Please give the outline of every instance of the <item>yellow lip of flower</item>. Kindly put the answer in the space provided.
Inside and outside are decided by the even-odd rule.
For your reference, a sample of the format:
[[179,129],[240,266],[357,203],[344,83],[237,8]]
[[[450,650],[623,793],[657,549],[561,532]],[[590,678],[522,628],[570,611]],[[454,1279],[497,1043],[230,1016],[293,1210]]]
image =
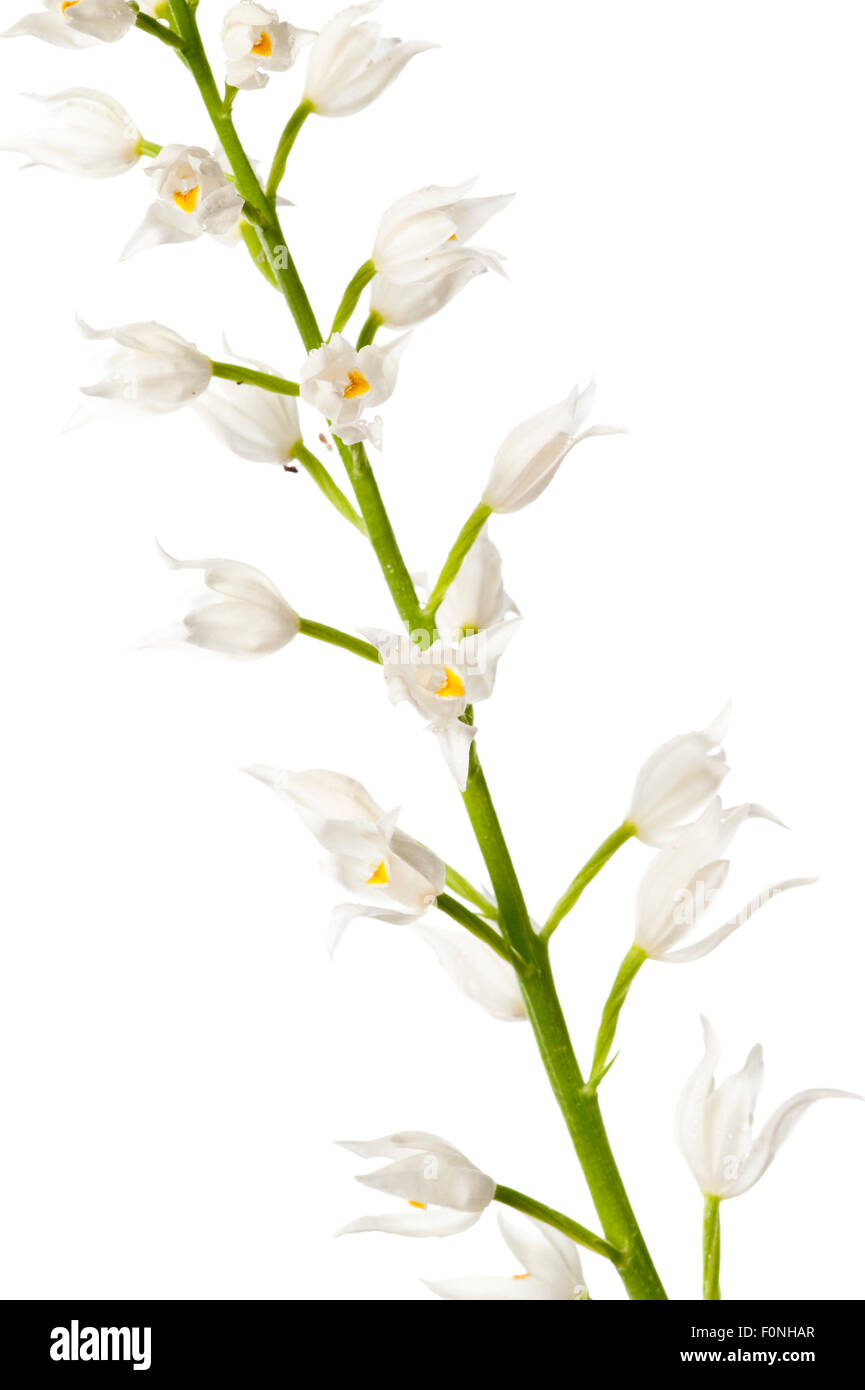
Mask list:
[[[197,185],[186,191],[176,191],[173,196],[175,204],[184,212],[188,214],[192,214],[196,207],[198,200],[201,186]],[[72,1],[77,4],[77,0]]]
[[61,14],[65,17],[69,8],[78,3],[78,0],[62,0],[61,7]]
[[267,32],[262,32],[257,40],[252,46],[250,52],[262,57],[269,58],[272,54],[272,41],[270,36]]
[[408,1205],[413,1208],[425,1211],[427,1208],[427,1204],[425,1203],[412,1200],[408,1200]]
[[353,399],[364,395],[371,390],[370,384],[362,373],[357,370],[349,370],[348,375],[348,384],[343,392],[343,399]]
[[367,881],[367,885],[386,885],[389,881],[389,876],[386,863],[384,858],[378,865],[371,876]]
[[522,1273],[511,1276],[513,1280],[523,1280],[529,1278],[530,1276],[528,1272]]
[[436,695],[443,698],[459,698],[465,695],[465,687],[458,674],[450,668],[444,667],[445,675],[443,682],[436,691]]

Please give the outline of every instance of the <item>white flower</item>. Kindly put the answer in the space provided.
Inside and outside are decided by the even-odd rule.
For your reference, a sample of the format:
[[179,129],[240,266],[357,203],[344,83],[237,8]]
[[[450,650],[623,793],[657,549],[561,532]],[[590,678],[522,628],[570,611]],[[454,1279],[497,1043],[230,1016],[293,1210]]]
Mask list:
[[470,280],[490,269],[502,273],[501,259],[497,253],[465,245],[489,219],[509,204],[513,195],[470,199],[465,196],[474,185],[474,181],[451,187],[430,186],[399,199],[385,212],[379,227],[372,258],[377,272],[372,282],[370,308],[387,326],[409,327],[431,316],[449,302]]
[[126,110],[110,96],[102,92],[86,88],[70,88],[55,94],[30,97],[45,106],[56,122],[54,126],[29,132],[0,144],[0,148],[26,155],[32,163],[46,166],[67,174],[96,178],[112,177],[123,173],[138,162],[141,136]]
[[796,1094],[778,1108],[755,1140],[752,1130],[755,1106],[763,1080],[763,1053],[759,1044],[751,1051],[742,1070],[729,1076],[716,1090],[714,1075],[720,1056],[720,1045],[711,1025],[703,1018],[705,1055],[682,1092],[676,1116],[677,1141],[703,1194],[723,1199],[738,1196],[749,1190],[762,1176],[809,1106],[820,1099],[835,1098],[863,1099],[851,1092],[829,1089],[811,1089]]
[[436,612],[436,624],[441,637],[448,642],[456,643],[469,633],[490,630],[511,614],[519,615],[519,610],[505,591],[502,578],[502,560],[499,552],[484,527],[463,561],[457,576],[448,589]]
[[698,821],[683,829],[675,843],[661,850],[651,862],[641,881],[637,894],[635,944],[651,958],[670,963],[689,963],[711,952],[758,910],[784,891],[812,883],[813,879],[790,879],[774,885],[754,898],[734,917],[700,941],[678,950],[672,949],[700,921],[726,880],[731,865],[722,856],[745,821],[756,817],[782,824],[760,805],[746,804],[724,811],[720,798],[714,798]]
[[206,233],[229,242],[235,241],[244,201],[228,181],[216,157],[203,148],[173,144],[165,146],[145,171],[153,181],[156,197],[139,228],[124,248],[121,260],[158,245],[191,241]]
[[163,557],[172,569],[201,569],[205,586],[217,597],[202,592],[180,624],[152,636],[143,645],[173,646],[180,643],[193,645],[241,660],[248,660],[271,654],[291,642],[299,631],[299,618],[274,585],[258,570],[244,563],[222,559],[177,560],[162,549]]
[[411,932],[435,953],[440,965],[466,996],[499,1020],[518,1021],[526,1018],[515,970],[491,948],[465,931],[450,930],[418,921],[445,888],[445,867],[440,859],[396,827],[396,812],[387,815],[359,782],[336,772],[318,770],[296,773],[258,765],[247,771],[292,804],[305,825],[331,854],[330,869],[332,876],[364,901],[339,905],[332,914],[329,941],[332,954],[349,924],[360,915],[395,924]]
[[422,41],[408,41],[381,37],[381,27],[376,23],[357,21],[378,7],[379,1],[351,6],[340,12],[324,26],[310,50],[304,98],[320,116],[338,117],[351,115],[367,106],[396,78],[412,57],[437,45]]
[[729,724],[731,708],[729,703],[705,730],[677,736],[661,746],[647,759],[638,774],[626,819],[635,826],[638,837],[645,843],[659,848],[676,838],[684,823],[700,812],[710,798],[717,792],[729,770],[722,744]]
[[519,625],[519,619],[499,624],[481,633],[468,636],[454,645],[436,639],[425,651],[406,636],[374,629],[364,630],[363,635],[376,646],[381,656],[388,693],[393,704],[408,701],[425,720],[427,729],[437,738],[446,761],[461,790],[465,790],[468,772],[470,746],[478,730],[461,719],[468,707],[489,697],[494,687],[498,660]]
[[286,22],[280,22],[277,12],[249,0],[242,0],[227,11],[223,23],[222,40],[226,58],[226,81],[228,85],[242,89],[261,89],[267,84],[269,71],[286,71],[293,66],[303,46],[316,37],[313,31],[301,30]]
[[[195,409],[210,431],[239,457],[252,461],[284,463],[291,458],[293,450],[302,438],[295,398],[272,392],[251,384],[231,382],[221,378],[214,380],[209,390],[196,404]],[[254,367],[263,372],[272,374],[272,368],[266,364],[234,355],[233,359]]]
[[135,13],[125,0],[43,0],[44,13],[27,14],[0,37],[35,36],[56,46],[72,48],[84,47],[96,42],[114,42],[124,37],[135,24]]
[[496,1183],[443,1138],[428,1133],[408,1131],[387,1136],[371,1141],[343,1141],[341,1146],[363,1158],[382,1158],[391,1160],[388,1165],[365,1176],[358,1176],[357,1181],[368,1187],[404,1199],[411,1211],[362,1217],[345,1226],[338,1234],[379,1231],[416,1237],[443,1236],[461,1233],[476,1223],[494,1196]]
[[584,391],[577,386],[566,399],[523,422],[510,432],[498,450],[482,499],[492,511],[503,514],[519,510],[538,497],[551,482],[560,465],[577,443],[594,436],[621,433],[616,427],[596,425],[583,430],[594,403],[595,386],[592,382]]
[[77,323],[85,337],[100,340],[112,339],[118,347],[110,352],[106,363],[107,373],[101,382],[80,389],[84,395],[108,400],[115,406],[159,414],[172,412],[191,403],[208,388],[212,375],[212,361],[173,330],[155,322],[135,323],[102,330],[91,329],[80,317]]
[[381,439],[380,418],[370,422],[362,419],[364,410],[381,404],[391,397],[396,385],[399,360],[410,336],[405,334],[383,347],[368,344],[358,352],[341,334],[335,334],[328,343],[310,353],[300,372],[301,397],[329,420],[335,432],[347,445],[369,439],[380,448]]
[[526,1272],[509,1276],[472,1276],[440,1281],[424,1281],[429,1289],[443,1299],[465,1301],[584,1301],[588,1298],[578,1246],[574,1241],[551,1226],[529,1217],[518,1223],[500,1213],[497,1221],[503,1240]]

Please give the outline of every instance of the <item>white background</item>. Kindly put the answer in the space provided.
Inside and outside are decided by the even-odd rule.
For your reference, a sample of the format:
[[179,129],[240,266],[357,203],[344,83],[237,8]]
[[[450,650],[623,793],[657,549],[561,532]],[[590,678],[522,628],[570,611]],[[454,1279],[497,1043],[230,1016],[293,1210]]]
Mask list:
[[[858,4],[535,1],[534,5],[389,0],[386,31],[438,40],[370,110],[349,121],[310,121],[289,164],[285,228],[323,321],[370,247],[381,210],[410,188],[481,174],[480,193],[516,190],[519,198],[480,238],[507,253],[510,284],[488,275],[415,335],[389,407],[379,475],[411,568],[436,567],[477,498],[503,433],[595,372],[601,420],[627,425],[631,435],[582,445],[538,504],[493,526],[525,627],[501,664],[496,698],[482,709],[480,749],[533,911],[539,917],[624,810],[637,765],[665,737],[703,724],[734,696],[727,801],[762,800],[794,828],[750,825],[737,841],[727,907],[788,873],[820,874],[819,885],[775,903],[708,960],[682,969],[649,964],[633,989],[603,1101],[621,1168],[672,1298],[698,1295],[701,1199],[671,1137],[675,1097],[700,1054],[699,1010],[716,1023],[730,1070],[758,1038],[767,1046],[767,1079],[758,1119],[795,1090],[820,1084],[863,1090],[861,530],[863,441],[862,7]],[[98,326],[154,317],[220,356],[222,336],[294,376],[301,360],[289,316],[239,250],[201,242],[115,262],[149,200],[142,172],[94,185],[16,166],[4,155],[3,302],[4,928],[0,990],[2,1142],[0,1295],[427,1299],[419,1278],[513,1269],[490,1216],[463,1238],[422,1243],[375,1235],[333,1241],[331,1232],[378,1201],[351,1179],[363,1166],[331,1141],[416,1126],[445,1134],[494,1176],[593,1224],[591,1206],[526,1026],[495,1023],[457,993],[426,951],[388,927],[359,922],[333,965],[323,945],[331,888],[318,874],[319,851],[288,808],[238,770],[250,762],[339,769],[360,778],[383,805],[403,805],[402,824],[471,874],[483,875],[454,785],[414,713],[391,708],[375,670],[306,640],[261,663],[233,664],[202,653],[134,651],[140,635],[179,616],[183,589],[157,560],[152,537],[180,556],[225,555],[261,566],[302,613],[346,628],[394,623],[372,556],[304,479],[228,455],[190,413],[61,433],[82,384],[99,374],[72,321],[77,309]],[[811,1112],[759,1188],[725,1208],[724,1292],[731,1298],[862,1298],[860,1194],[865,1110],[829,1103]],[[2,45],[2,129],[21,130],[35,115],[5,93],[95,85],[121,98],[150,140],[211,142],[194,87],[166,50],[136,33],[117,46],[66,54],[29,38]],[[650,852],[632,843],[594,885],[555,940],[555,963],[580,1055],[589,1053],[601,1002],[630,938],[634,889]],[[237,101],[240,129],[263,160],[302,89],[298,70]],[[590,1255],[585,1266],[594,1297],[622,1297],[614,1272]],[[331,8],[306,0],[284,16],[316,28]],[[215,42],[224,5],[202,0],[202,20]],[[11,23],[27,6],[2,0]]]

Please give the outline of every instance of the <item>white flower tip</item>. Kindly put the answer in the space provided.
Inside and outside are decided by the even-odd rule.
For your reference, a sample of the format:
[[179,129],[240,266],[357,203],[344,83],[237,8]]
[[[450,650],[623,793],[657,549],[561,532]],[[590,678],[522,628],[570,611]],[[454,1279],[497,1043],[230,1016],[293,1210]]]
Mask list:
[[174,557],[164,548],[155,536],[153,542],[160,557],[171,569],[179,569],[184,567],[183,562]]
[[732,699],[728,699],[724,706],[703,732],[707,737],[712,739],[712,746],[717,747],[721,745],[727,734],[732,714]]
[[253,764],[240,769],[243,773],[273,789],[277,789],[280,775],[278,770],[267,765],[259,764]]

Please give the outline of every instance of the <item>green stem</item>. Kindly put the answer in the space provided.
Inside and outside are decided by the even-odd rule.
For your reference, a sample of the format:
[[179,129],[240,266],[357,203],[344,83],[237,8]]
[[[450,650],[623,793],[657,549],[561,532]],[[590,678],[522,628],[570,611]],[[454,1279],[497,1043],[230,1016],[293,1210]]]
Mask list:
[[721,1300],[720,1279],[721,1243],[720,1198],[706,1195],[704,1203],[703,1238],[703,1300],[716,1301]]
[[140,156],[154,158],[160,153],[163,147],[159,144],[147,140],[142,137],[138,140],[137,151]]
[[499,916],[498,907],[487,898],[468,880],[450,865],[446,865],[446,878],[447,886],[460,896],[475,905],[480,911],[482,916],[496,921]]
[[636,827],[626,821],[605,840],[581,869],[553,909],[541,933],[543,939],[548,940],[564,917],[570,912],[587,886],[620,847],[636,834]]
[[518,1191],[498,1184],[493,1195],[495,1200],[555,1228],[582,1246],[608,1259],[614,1264],[618,1264],[621,1257],[619,1251],[602,1238],[558,1211],[545,1205]]
[[357,271],[347,285],[332,324],[331,334],[340,333],[344,329],[355,310],[361,293],[376,273],[375,266],[373,260],[367,260]]
[[240,222],[240,234],[256,267],[273,289],[278,287],[274,275],[266,258],[257,228],[243,217]]
[[302,618],[299,621],[299,632],[303,635],[345,649],[380,666],[380,657],[376,648],[361,639],[335,628],[313,621]]
[[304,100],[296,108],[282,132],[274,157],[266,188],[266,195],[272,203],[275,198],[284,175],[289,154],[303,125],[313,109],[312,104]]
[[334,480],[326,468],[302,442],[298,441],[292,449],[291,457],[298,461],[319,488],[322,493],[338,512],[366,537],[367,533],[366,524]]
[[179,50],[184,49],[184,42],[175,32],[151,17],[141,13],[136,16],[135,25],[142,31]]
[[622,961],[611,991],[605,1004],[598,1033],[588,1087],[595,1091],[609,1068],[607,1061],[614,1041],[620,1013],[634,979],[648,957],[640,947],[632,946]]
[[500,956],[510,964],[515,965],[512,953],[503,939],[496,931],[461,903],[446,894],[439,894],[436,900],[436,906],[443,912],[489,946]]
[[299,384],[278,376],[232,363],[212,360],[213,376],[231,381],[237,384],[247,384],[254,385],[272,393],[295,397],[300,395]]
[[371,312],[364,324],[358,337],[356,344],[356,350],[360,350],[365,346],[372,344],[377,333],[383,322],[382,318],[375,312]]
[[425,607],[425,612],[433,618],[447,591],[457,576],[467,554],[491,514],[491,509],[484,503],[479,503],[461,530],[446,560],[442,570]]

